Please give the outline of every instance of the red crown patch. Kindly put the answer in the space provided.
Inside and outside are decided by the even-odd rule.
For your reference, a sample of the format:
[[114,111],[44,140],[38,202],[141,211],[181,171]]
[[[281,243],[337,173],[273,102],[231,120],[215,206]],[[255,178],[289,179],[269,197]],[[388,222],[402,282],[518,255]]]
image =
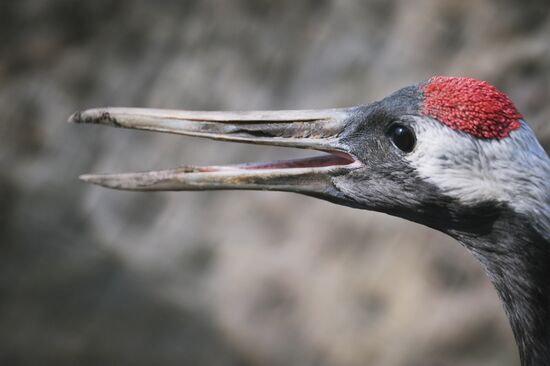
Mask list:
[[453,129],[468,133],[478,138],[491,139],[501,139],[507,137],[511,131],[518,129],[521,125],[519,120],[523,118],[509,98],[487,82],[465,77],[451,77],[437,76],[431,78],[421,89],[424,94],[422,113],[437,120]]

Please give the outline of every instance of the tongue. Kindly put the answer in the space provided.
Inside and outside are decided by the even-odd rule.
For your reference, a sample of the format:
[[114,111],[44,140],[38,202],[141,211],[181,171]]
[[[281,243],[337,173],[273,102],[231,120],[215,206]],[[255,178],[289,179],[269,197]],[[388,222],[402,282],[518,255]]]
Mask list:
[[319,167],[346,165],[352,163],[353,161],[350,157],[344,156],[339,156],[332,154],[325,155],[302,159],[283,161],[264,163],[253,163],[240,166],[238,168],[245,169],[261,170],[268,169],[287,169],[296,168]]

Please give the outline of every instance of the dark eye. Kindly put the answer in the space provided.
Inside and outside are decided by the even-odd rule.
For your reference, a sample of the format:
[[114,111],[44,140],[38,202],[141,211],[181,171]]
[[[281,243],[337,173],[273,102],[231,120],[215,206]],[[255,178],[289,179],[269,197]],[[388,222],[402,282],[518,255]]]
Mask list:
[[411,128],[403,125],[395,124],[389,127],[387,134],[392,142],[396,147],[404,152],[411,152],[414,148],[416,140],[415,134]]

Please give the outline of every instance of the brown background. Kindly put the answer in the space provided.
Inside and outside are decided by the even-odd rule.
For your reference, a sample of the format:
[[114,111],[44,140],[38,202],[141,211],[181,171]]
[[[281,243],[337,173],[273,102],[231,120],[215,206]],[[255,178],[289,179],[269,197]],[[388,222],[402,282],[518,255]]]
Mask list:
[[64,123],[69,115],[80,108],[106,105],[198,109],[266,109],[336,107],[363,104],[435,74],[471,76],[487,80],[508,93],[533,126],[548,150],[550,141],[550,13],[549,1],[476,0],[350,1],[241,0],[237,1],[135,1],[1,0],[0,9],[0,359],[1,365],[368,365],[393,366],[436,365],[517,365],[518,359],[511,332],[494,291],[479,266],[462,247],[442,234],[392,217],[338,206],[293,194],[250,192],[170,193],[147,194],[116,192],[86,185],[75,179],[80,173],[172,167],[184,163],[225,163],[301,156],[301,152]]

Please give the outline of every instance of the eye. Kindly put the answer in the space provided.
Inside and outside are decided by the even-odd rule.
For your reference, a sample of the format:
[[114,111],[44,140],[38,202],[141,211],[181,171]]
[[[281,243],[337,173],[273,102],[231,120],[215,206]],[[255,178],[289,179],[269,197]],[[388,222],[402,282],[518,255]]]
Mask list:
[[394,124],[388,129],[387,134],[389,138],[396,147],[404,152],[411,152],[414,148],[416,142],[416,138],[413,130],[409,127],[402,125],[398,124]]

